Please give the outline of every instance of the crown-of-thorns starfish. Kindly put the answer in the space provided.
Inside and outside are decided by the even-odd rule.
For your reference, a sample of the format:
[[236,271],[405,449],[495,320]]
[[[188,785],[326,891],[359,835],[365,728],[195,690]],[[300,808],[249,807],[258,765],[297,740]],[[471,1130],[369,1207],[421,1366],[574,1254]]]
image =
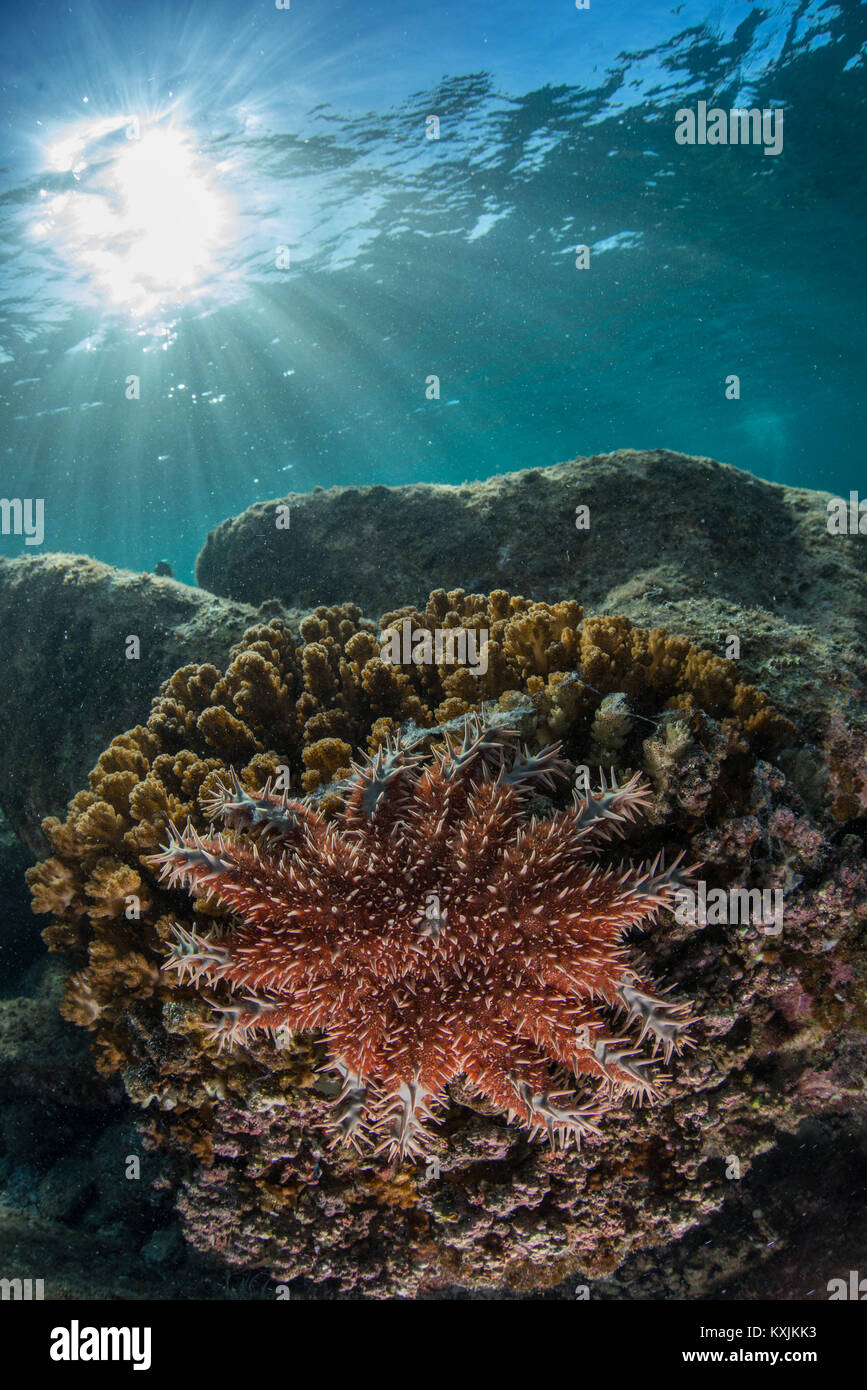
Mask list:
[[[210,839],[172,826],[168,845],[152,859],[166,883],[217,899],[236,915],[227,931],[204,936],[178,927],[167,967],[198,986],[229,986],[234,996],[220,1004],[212,1037],[227,1045],[285,1028],[323,1033],[331,1069],[343,1083],[333,1114],[334,1139],[403,1159],[430,1151],[427,1126],[445,1103],[447,1083],[460,1075],[510,1119],[557,1145],[598,1131],[598,1120],[625,1092],[636,1102],[655,1094],[647,1070],[659,1050],[667,1060],[686,1044],[690,1007],[664,998],[630,966],[624,935],[674,901],[680,864],[604,864],[600,854],[646,809],[652,793],[636,774],[621,786],[614,779],[548,816],[530,816],[529,804],[564,771],[556,745],[534,755],[514,745],[516,733],[469,717],[459,740],[447,735],[427,758],[412,745],[389,744],[352,770],[339,818],[328,823],[308,801],[245,789],[236,776],[214,796],[207,810],[228,820],[233,832]],[[592,1084],[583,1098],[575,1094],[575,1081]]]

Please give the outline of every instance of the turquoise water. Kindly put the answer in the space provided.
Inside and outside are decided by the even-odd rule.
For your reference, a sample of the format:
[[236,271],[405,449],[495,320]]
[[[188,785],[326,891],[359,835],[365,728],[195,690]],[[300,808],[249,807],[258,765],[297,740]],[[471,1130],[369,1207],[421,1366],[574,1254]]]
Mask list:
[[[0,395],[3,496],[45,499],[45,549],[74,551],[145,571],[164,558],[186,580],[208,529],[258,499],[335,484],[451,482],[613,449],[662,447],[711,456],[776,481],[843,492],[863,485],[865,180],[863,150],[867,16],[864,4],[744,4],[526,3],[408,4],[145,4],[33,5],[7,16],[2,81]],[[678,145],[675,111],[698,104],[784,110],[784,147]],[[0,536],[0,554],[23,553],[22,536]],[[589,268],[576,269],[576,246],[590,246]],[[730,375],[740,377],[740,399],[725,398]]]

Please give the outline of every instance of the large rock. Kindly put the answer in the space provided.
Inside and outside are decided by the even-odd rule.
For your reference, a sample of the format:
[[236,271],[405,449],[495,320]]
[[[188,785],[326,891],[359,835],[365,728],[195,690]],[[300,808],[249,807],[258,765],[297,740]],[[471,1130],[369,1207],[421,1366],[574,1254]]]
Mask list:
[[[45,844],[38,826],[45,815],[63,810],[67,799],[81,786],[96,757],[114,734],[145,719],[160,683],[185,662],[209,660],[223,665],[230,646],[256,618],[255,611],[164,578],[114,569],[83,556],[48,554],[0,560],[0,631],[3,643],[0,664],[0,720],[6,733],[0,745],[0,804],[6,823],[31,850],[42,853]],[[140,639],[140,658],[127,657],[127,640],[132,634]]]
[[[301,606],[354,600],[373,618],[394,606],[420,601],[437,586],[487,592],[500,586],[541,600],[578,597],[588,610],[612,611],[642,593],[672,602],[708,597],[763,610],[789,622],[855,636],[867,624],[867,606],[863,601],[867,548],[864,538],[831,536],[826,528],[828,494],[776,485],[712,460],[663,451],[622,451],[494,477],[458,487],[426,484],[335,488],[258,503],[210,533],[197,562],[197,582],[211,592],[253,604],[272,597]],[[589,506],[589,530],[576,529],[576,507]],[[289,530],[276,527],[279,505],[289,505]]]

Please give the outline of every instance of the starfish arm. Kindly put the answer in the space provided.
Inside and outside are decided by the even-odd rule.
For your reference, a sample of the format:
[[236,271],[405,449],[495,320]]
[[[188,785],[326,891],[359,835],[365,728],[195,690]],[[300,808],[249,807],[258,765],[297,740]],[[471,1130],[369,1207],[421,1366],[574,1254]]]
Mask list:
[[652,1040],[654,1054],[660,1049],[667,1063],[671,1056],[694,1044],[687,1031],[695,1019],[690,1005],[660,997],[652,987],[629,972],[625,976],[617,990],[616,1005],[625,1012],[629,1025],[640,1029],[639,1043],[649,1035]]
[[418,1081],[400,1082],[394,1089],[384,1092],[370,1121],[373,1136],[380,1139],[374,1153],[386,1152],[390,1161],[422,1158],[431,1151],[431,1141],[427,1125],[434,1118],[433,1097]]
[[290,801],[287,793],[276,794],[271,791],[271,778],[260,792],[247,792],[233,767],[228,784],[222,782],[202,801],[203,809],[210,820],[221,819],[234,828],[262,828],[265,836],[273,835],[286,842],[294,842],[300,837],[301,826],[318,816],[302,803]]
[[[595,1100],[581,1102],[568,1093],[555,1091],[548,1060],[541,1051],[516,1038],[496,1034],[492,1025],[468,1052],[463,1066],[467,1077],[479,1092],[520,1123],[534,1136],[544,1132],[553,1146],[573,1140],[580,1144],[581,1138],[595,1132],[601,1108]],[[565,1106],[557,1104],[568,1096],[572,1104]]]
[[653,793],[649,784],[638,774],[634,774],[626,783],[619,785],[612,769],[609,786],[603,772],[599,791],[584,794],[574,793],[574,808],[569,814],[572,820],[574,835],[583,840],[604,840],[618,834],[643,815],[653,803]]

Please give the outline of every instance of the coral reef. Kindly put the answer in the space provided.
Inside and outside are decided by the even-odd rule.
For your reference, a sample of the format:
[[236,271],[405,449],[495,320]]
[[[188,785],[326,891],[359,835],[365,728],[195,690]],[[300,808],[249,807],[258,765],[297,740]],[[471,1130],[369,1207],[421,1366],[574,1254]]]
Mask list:
[[[178,1288],[190,1295],[193,1246],[267,1284],[267,1270],[309,1292],[436,1293],[451,1283],[514,1292],[590,1281],[594,1296],[706,1297],[741,1291],[803,1296],[857,1263],[855,1134],[863,1134],[865,869],[864,538],[827,535],[825,495],[771,485],[708,460],[626,451],[453,488],[339,489],[291,499],[300,514],[265,555],[270,504],[251,509],[208,541],[203,582],[253,600],[275,593],[307,604],[352,597],[370,615],[405,602],[427,627],[491,627],[488,671],[388,665],[380,659],[380,630],[353,609],[293,617],[273,601],[259,613],[176,584],[61,555],[0,561],[0,611],[8,639],[0,695],[8,737],[2,752],[4,958],[13,973],[26,968],[38,943],[37,925],[12,911],[25,843],[45,854],[38,822],[81,785],[69,815],[51,823],[52,857],[33,877],[39,907],[53,915],[50,991],[3,1000],[0,1159],[7,1201],[24,1192],[31,1206],[0,1209],[4,1271],[52,1270],[54,1293],[89,1286],[82,1262],[91,1263],[99,1296],[151,1291],[150,1276],[169,1266],[175,1228],[107,1225],[74,1227],[96,1115],[117,1113],[120,1079],[139,1112],[189,1241]],[[163,971],[174,923],[210,936],[223,915],[214,899],[164,891],[146,861],[164,842],[172,815],[206,835],[216,791],[236,770],[250,798],[268,783],[309,796],[323,817],[339,817],[343,796],[330,785],[406,729],[450,725],[490,700],[536,749],[559,738],[575,771],[613,765],[621,782],[640,769],[656,793],[646,822],[631,825],[624,850],[634,861],[685,848],[711,886],[778,887],[786,904],[779,937],[750,926],[682,926],[667,911],[624,944],[697,1009],[696,1050],[678,1057],[655,1108],[614,1107],[577,1156],[530,1143],[460,1082],[449,1083],[438,1177],[429,1166],[323,1152],[321,1138],[340,1090],[321,1069],[327,1055],[314,1037],[259,1038],[222,1053],[208,1041],[214,1013],[198,992]],[[797,734],[766,707],[764,732],[733,692],[738,684],[768,691]],[[438,579],[446,587],[524,589],[549,604],[451,593],[420,601]],[[683,643],[720,654],[739,638],[737,660],[686,674]],[[114,1205],[117,1177],[97,1174],[98,1209]],[[129,631],[143,635],[140,661],[116,660]],[[160,681],[188,661],[190,666],[146,713]],[[141,1247],[148,1278],[127,1272],[128,1250]],[[649,634],[662,623],[671,634],[660,662]],[[257,620],[260,626],[225,663],[229,644]],[[590,506],[590,530],[574,529],[576,503]],[[55,1016],[64,983],[67,1010],[87,1034]],[[114,732],[127,727],[111,751],[86,775]],[[86,1038],[92,1039],[104,1078],[94,1075]],[[547,818],[557,809],[546,796],[532,810]],[[80,1134],[68,1129],[69,1103],[81,1118]],[[836,1200],[823,1190],[833,1168]],[[595,615],[585,622],[573,594]]]
[[[725,1202],[725,1158],[735,1152],[743,1169],[812,1112],[863,1105],[864,937],[867,889],[860,824],[829,815],[820,742],[810,743],[743,677],[743,668],[662,631],[635,626],[621,615],[585,617],[574,601],[538,604],[497,591],[488,596],[435,592],[424,608],[393,611],[375,628],[352,605],[318,610],[303,621],[298,639],[280,618],[250,629],[225,668],[186,665],[165,683],[147,721],[111,742],[64,818],[46,822],[53,855],[30,875],[38,907],[53,912],[46,939],[77,966],[64,1010],[89,1029],[101,1071],[120,1074],[149,1136],[176,1164],[177,1204],[189,1241],[229,1262],[379,1295],[447,1284],[521,1289],[555,1284],[576,1269],[590,1277],[614,1270],[628,1251],[673,1240]],[[338,823],[352,760],[426,730],[441,738],[485,704],[488,718],[519,729],[533,756],[555,739],[575,772],[589,765],[604,739],[620,784],[641,771],[655,791],[646,820],[628,825],[624,851],[633,862],[686,853],[715,887],[779,888],[786,898],[782,936],[767,936],[758,923],[695,928],[665,910],[633,931],[650,973],[697,1007],[696,1049],[672,1060],[672,1076],[655,1107],[614,1106],[579,1154],[532,1143],[462,1081],[449,1082],[437,1163],[389,1169],[375,1156],[325,1149],[320,1137],[342,1087],[322,1071],[328,1053],[315,1035],[250,1036],[238,1048],[220,1050],[213,1038],[213,1009],[194,985],[162,969],[179,925],[202,941],[219,930],[224,909],[203,883],[194,902],[160,883],[149,860],[166,842],[171,821],[208,835],[211,814],[237,776],[244,796],[261,809],[265,785],[307,795],[326,823]],[[488,669],[390,665],[380,657],[379,633],[406,617],[428,630],[473,625],[490,631]],[[605,698],[621,693],[630,719],[606,733]],[[547,796],[532,810],[545,819],[558,812]]]

